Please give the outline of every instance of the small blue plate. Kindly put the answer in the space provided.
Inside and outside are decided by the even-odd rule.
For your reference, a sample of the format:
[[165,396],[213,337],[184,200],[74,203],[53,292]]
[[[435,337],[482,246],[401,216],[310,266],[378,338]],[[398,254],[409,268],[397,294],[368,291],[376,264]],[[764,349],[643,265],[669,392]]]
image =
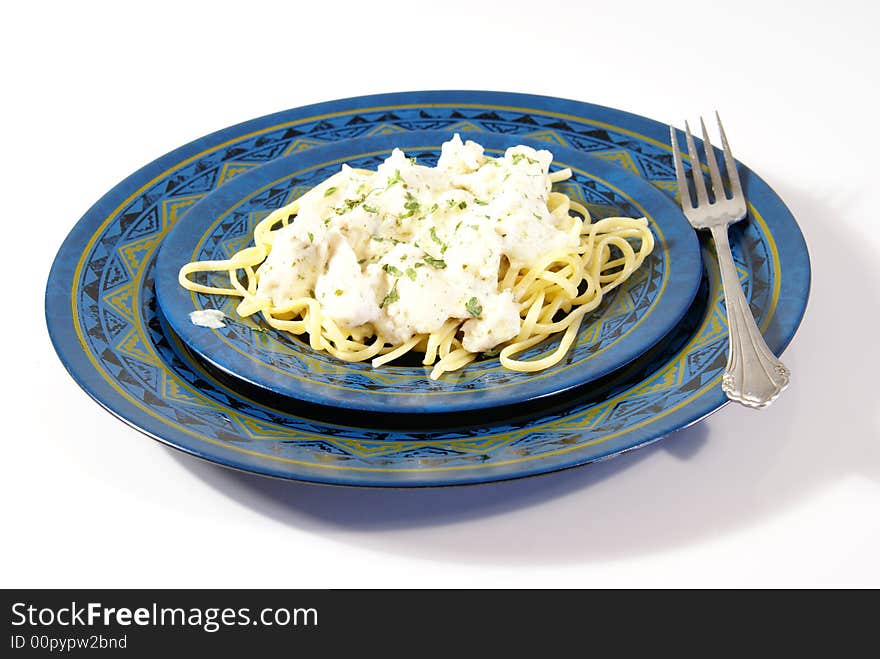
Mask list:
[[[703,271],[698,239],[675,203],[648,182],[605,160],[561,146],[552,147],[555,159],[551,170],[570,168],[574,176],[556,187],[585,204],[595,218],[613,215],[647,217],[655,238],[655,250],[627,282],[607,296],[602,305],[586,318],[570,351],[559,364],[535,374],[506,370],[497,359],[486,358],[431,381],[430,368],[412,362],[408,365],[390,364],[375,369],[368,363],[347,363],[312,348],[304,341],[268,326],[258,315],[242,319],[235,311],[239,298],[195,293],[178,285],[178,270],[189,261],[225,259],[252,242],[253,226],[271,211],[286,204],[338,171],[341,163],[373,170],[398,146],[423,164],[435,165],[442,143],[453,136],[448,132],[420,131],[346,140],[296,153],[238,176],[195,204],[167,235],[158,255],[156,278],[157,296],[162,312],[179,339],[211,365],[250,384],[277,394],[328,406],[374,411],[398,410],[413,413],[436,413],[510,405],[558,393],[587,383],[620,368],[648,350],[679,322],[694,298]],[[501,155],[506,148],[525,143],[537,149],[548,147],[547,143],[515,136],[487,134],[478,138],[490,155]],[[194,309],[220,309],[227,315],[224,328],[214,329],[193,325],[188,316]],[[522,354],[524,359],[537,359],[555,350],[560,336],[552,337]],[[199,281],[217,286],[229,285],[226,273],[214,273]]]

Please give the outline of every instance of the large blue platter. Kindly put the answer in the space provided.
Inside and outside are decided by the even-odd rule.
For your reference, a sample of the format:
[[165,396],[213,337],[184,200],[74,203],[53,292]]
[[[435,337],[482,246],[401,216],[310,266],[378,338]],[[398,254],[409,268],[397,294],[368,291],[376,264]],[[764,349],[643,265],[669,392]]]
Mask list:
[[[620,367],[643,354],[677,324],[691,305],[703,272],[697,237],[677,205],[647,181],[605,160],[565,147],[555,146],[553,170],[569,167],[574,175],[558,187],[587,206],[595,218],[613,215],[646,216],[655,237],[655,248],[642,267],[585,319],[574,345],[562,362],[540,373],[519,373],[504,369],[496,359],[484,359],[434,381],[429,378],[430,366],[390,364],[374,370],[369,363],[345,363],[261,322],[257,316],[243,319],[235,313],[238,298],[193,293],[178,284],[179,267],[191,261],[225,259],[252,242],[254,224],[337,171],[342,163],[373,170],[398,146],[424,164],[435,165],[442,143],[453,135],[437,131],[415,131],[346,140],[295,153],[238,176],[195,204],[165,237],[158,255],[155,278],[158,303],[165,318],[185,344],[215,367],[273,393],[330,406],[379,412],[439,413],[509,405],[561,392],[589,382]],[[479,138],[491,156],[523,142],[539,148],[548,144],[514,135],[486,134]],[[227,316],[224,327],[216,329],[195,326],[188,313],[203,308],[220,308]],[[525,359],[538,359],[554,351],[559,339],[553,337],[522,354]],[[217,286],[229,285],[225,272],[203,277],[202,282]]]
[[[674,197],[677,189],[665,124],[601,106],[554,98],[494,92],[455,92],[433,91],[353,98],[290,110],[227,128],[177,149],[133,174],[98,201],[74,227],[59,251],[49,277],[46,298],[47,323],[56,350],[71,375],[100,404],[131,425],[172,447],[223,465],[279,477],[349,485],[419,486],[473,483],[520,477],[588,463],[650,443],[715,411],[727,402],[720,385],[727,349],[726,323],[719,283],[708,242],[702,238],[706,283],[698,304],[674,336],[593,392],[575,392],[563,406],[552,409],[524,405],[521,416],[512,411],[492,422],[485,411],[458,414],[458,426],[446,424],[427,429],[407,427],[408,416],[389,414],[355,424],[338,413],[330,418],[305,405],[293,411],[280,411],[270,402],[258,403],[231,389],[181,351],[157,314],[154,291],[155,257],[162,239],[186,209],[236,174],[302,148],[355,137],[397,131],[434,129],[516,134],[582,150],[617,163]],[[782,201],[757,175],[742,166],[741,174],[749,201],[749,219],[731,230],[734,254],[747,298],[770,347],[779,354],[792,338],[804,313],[810,285],[809,257],[800,230]]]

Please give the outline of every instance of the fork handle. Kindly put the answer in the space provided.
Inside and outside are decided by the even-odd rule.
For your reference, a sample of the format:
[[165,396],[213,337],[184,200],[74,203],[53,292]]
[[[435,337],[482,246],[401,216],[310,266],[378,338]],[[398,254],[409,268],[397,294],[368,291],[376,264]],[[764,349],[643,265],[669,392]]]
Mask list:
[[776,357],[766,344],[756,323],[742,289],[732,255],[726,226],[713,226],[711,230],[720,267],[729,327],[729,351],[727,364],[722,380],[722,389],[730,399],[752,408],[763,408],[770,404],[790,382],[790,372]]

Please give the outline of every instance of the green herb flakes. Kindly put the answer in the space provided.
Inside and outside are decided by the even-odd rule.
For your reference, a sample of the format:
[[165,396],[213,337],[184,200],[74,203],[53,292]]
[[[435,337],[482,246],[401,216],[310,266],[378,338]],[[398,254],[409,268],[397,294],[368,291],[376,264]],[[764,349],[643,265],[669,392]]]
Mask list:
[[513,164],[516,164],[523,159],[526,159],[529,164],[536,164],[539,162],[531,158],[524,154],[520,153],[515,153],[511,157]]
[[397,288],[398,280],[395,280],[394,284],[388,294],[384,298],[380,304],[380,308],[383,308],[399,300],[399,294]]
[[400,216],[401,219],[413,216],[415,214],[420,210],[421,206],[416,197],[409,192],[407,192],[406,195],[407,200],[404,204],[404,208],[406,209],[406,212]]
[[430,232],[430,236],[433,241],[441,246],[444,245],[443,241],[437,236],[436,232],[435,227],[431,227]]
[[471,297],[468,301],[465,306],[467,311],[471,316],[475,318],[479,318],[482,313],[482,307],[476,297]]
[[444,260],[440,259],[435,259],[429,255],[425,255],[424,262],[428,265],[436,269],[446,269],[447,265]]
[[400,174],[400,170],[395,170],[395,175],[388,177],[386,184],[386,189],[391,187],[395,184],[403,180]]

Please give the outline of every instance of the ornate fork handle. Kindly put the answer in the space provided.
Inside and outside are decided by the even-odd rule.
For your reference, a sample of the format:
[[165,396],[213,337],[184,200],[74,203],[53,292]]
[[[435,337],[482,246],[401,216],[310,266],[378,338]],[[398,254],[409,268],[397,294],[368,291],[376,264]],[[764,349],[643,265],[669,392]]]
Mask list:
[[756,323],[742,290],[730,248],[727,226],[716,225],[711,228],[721,272],[729,329],[729,350],[727,366],[722,380],[722,388],[730,399],[754,408],[761,408],[768,405],[789,385],[790,371],[779,361],[767,346]]

